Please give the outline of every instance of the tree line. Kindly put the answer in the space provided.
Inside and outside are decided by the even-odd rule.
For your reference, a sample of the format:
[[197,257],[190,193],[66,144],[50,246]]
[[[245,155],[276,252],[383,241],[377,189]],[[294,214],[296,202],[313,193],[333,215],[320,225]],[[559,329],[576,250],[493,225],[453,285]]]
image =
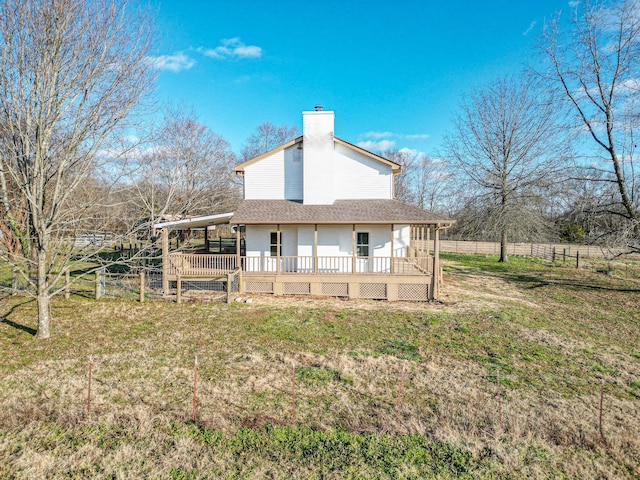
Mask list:
[[634,155],[637,145],[636,133],[640,119],[640,2],[635,0],[605,2],[578,1],[567,20],[559,15],[546,23],[535,43],[535,66],[518,73],[473,88],[464,95],[454,116],[454,126],[445,139],[443,150],[432,156],[404,151],[385,152],[387,156],[406,167],[396,182],[396,193],[401,199],[454,216],[458,221],[450,233],[454,236],[469,239],[501,241],[500,261],[508,261],[506,245],[511,241],[559,240],[600,245],[611,252],[640,253],[640,172]]
[[[0,6],[0,260],[30,284],[38,305],[38,338],[50,336],[49,304],[64,269],[70,262],[96,261],[96,249],[74,249],[68,241],[80,234],[151,234],[150,225],[167,219],[232,211],[241,198],[241,188],[232,174],[232,166],[271,149],[299,135],[298,128],[262,123],[246,141],[238,155],[224,138],[202,123],[190,107],[167,107],[156,124],[144,123],[156,72],[151,61],[153,15],[137,2],[124,0],[31,0],[5,0]],[[640,88],[640,1],[631,0],[578,3],[567,20],[559,16],[547,22],[535,45],[535,67],[473,88],[462,97],[442,151],[428,155],[401,149],[379,153],[405,167],[394,183],[397,199],[449,215],[459,220],[451,233],[471,239],[500,240],[503,246],[500,261],[507,261],[507,242],[559,238],[640,252],[639,197],[640,182],[635,156]]]

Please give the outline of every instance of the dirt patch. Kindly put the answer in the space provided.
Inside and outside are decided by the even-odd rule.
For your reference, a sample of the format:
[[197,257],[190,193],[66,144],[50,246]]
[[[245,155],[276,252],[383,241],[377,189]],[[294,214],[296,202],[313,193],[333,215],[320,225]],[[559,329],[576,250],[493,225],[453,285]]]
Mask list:
[[249,298],[252,305],[261,306],[308,308],[332,308],[366,310],[395,310],[411,312],[439,311],[460,312],[474,311],[480,308],[493,307],[498,308],[505,300],[520,303],[533,308],[541,308],[538,304],[534,303],[527,299],[525,294],[503,279],[489,274],[480,272],[476,269],[455,264],[452,271],[445,273],[438,300],[430,302],[415,302],[401,301],[391,302],[375,300],[355,299],[346,299],[330,297],[289,295],[285,296],[277,296],[266,294],[235,295],[238,302],[246,302]]

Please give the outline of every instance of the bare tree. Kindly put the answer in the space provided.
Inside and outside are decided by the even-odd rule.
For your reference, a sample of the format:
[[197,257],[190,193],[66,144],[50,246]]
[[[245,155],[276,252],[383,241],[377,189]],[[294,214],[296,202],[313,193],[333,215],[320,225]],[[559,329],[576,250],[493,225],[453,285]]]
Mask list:
[[446,160],[423,154],[419,158],[415,170],[415,191],[416,205],[424,209],[431,211],[437,211],[443,213],[450,213],[452,204],[451,200],[451,190],[454,179]]
[[96,0],[89,2],[81,0],[4,0],[0,5],[0,206],[10,234],[2,236],[4,242],[19,241],[20,250],[1,249],[2,260],[10,262],[32,286],[37,297],[38,313],[37,338],[50,337],[50,298],[55,292],[55,283],[70,258],[70,247],[61,242],[73,235],[90,210],[84,199],[75,195],[100,164],[112,138],[152,81],[152,69],[147,57],[150,41],[149,19],[144,12],[122,0]]
[[153,135],[153,144],[142,153],[136,150],[131,151],[136,154],[128,160],[133,169],[130,176],[132,187],[135,192],[132,199],[138,205],[138,211],[152,224],[167,214],[182,217],[222,212],[234,208],[239,199],[239,193],[233,182],[231,175],[231,167],[235,160],[234,154],[230,151],[228,142],[199,121],[195,113],[175,108],[167,111],[162,124]]
[[247,140],[241,152],[242,157],[244,161],[248,160],[271,150],[301,135],[297,127],[277,126],[270,122],[265,122],[256,127],[255,131]]
[[450,187],[452,176],[445,161],[441,159],[435,159],[426,154],[407,149],[392,149],[380,153],[381,156],[401,165],[403,171],[394,178],[394,192],[396,199],[405,203],[412,204],[427,210],[443,212],[448,211],[449,203],[446,194]]
[[396,199],[404,203],[412,204],[416,203],[414,183],[415,177],[416,164],[418,160],[418,154],[412,150],[406,149],[390,149],[379,154],[379,155],[400,165],[402,169],[400,173],[394,177],[394,195]]
[[455,118],[455,131],[445,139],[445,144],[450,162],[470,184],[466,194],[473,193],[467,204],[483,211],[482,215],[473,215],[477,220],[476,228],[489,234],[497,231],[501,245],[500,262],[508,262],[507,247],[511,234],[516,225],[531,225],[540,214],[538,204],[539,190],[554,180],[554,164],[561,152],[554,124],[551,105],[540,100],[530,80],[522,77],[512,77],[498,80],[474,91],[464,98],[459,113]]
[[[569,28],[564,28],[560,17],[546,25],[539,46],[544,58],[548,61],[548,70],[540,72],[549,87],[559,95],[571,116],[571,122],[578,136],[589,138],[583,144],[582,161],[578,166],[581,173],[575,178],[604,188],[594,187],[605,192],[598,203],[589,207],[591,214],[598,218],[611,217],[600,225],[607,225],[608,231],[600,236],[601,240],[623,246],[630,251],[640,252],[640,178],[635,159],[636,140],[635,136],[639,121],[640,87],[640,2],[636,0],[624,0],[616,2],[587,2],[578,2]],[[616,187],[612,193],[610,186]]]

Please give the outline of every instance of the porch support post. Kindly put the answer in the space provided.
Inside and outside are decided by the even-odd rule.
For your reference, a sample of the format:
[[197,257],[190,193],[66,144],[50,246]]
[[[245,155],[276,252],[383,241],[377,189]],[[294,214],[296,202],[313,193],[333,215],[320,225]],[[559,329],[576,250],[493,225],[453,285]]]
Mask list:
[[241,269],[241,242],[240,229],[240,225],[236,225],[236,268]]
[[391,240],[390,245],[391,249],[390,270],[390,274],[393,275],[394,273],[394,224],[391,224]]
[[356,274],[356,257],[357,253],[356,248],[356,226],[354,223],[352,226],[352,274]]
[[440,284],[439,272],[440,268],[439,263],[439,230],[440,224],[434,226],[433,239],[434,241],[433,246],[434,250],[433,257],[433,266],[432,279],[430,300],[436,299],[439,295],[439,282]]
[[424,247],[425,245],[427,256],[429,251],[430,234],[432,226],[425,226],[424,229],[427,237],[422,239],[425,240],[423,243]]
[[161,244],[162,242],[162,273],[163,291],[163,295],[166,296],[169,294],[169,281],[168,277],[169,263],[169,248],[168,229],[163,227],[161,235],[162,237]]
[[319,271],[318,264],[318,225],[314,223],[314,239],[313,254],[314,274],[318,274],[318,269]]
[[205,252],[208,254],[210,252],[209,245],[208,230],[208,226],[205,226],[204,229],[204,234]]
[[280,264],[281,256],[281,237],[280,226],[281,225],[277,224],[276,238],[277,242],[277,258],[276,273],[279,274],[281,268]]

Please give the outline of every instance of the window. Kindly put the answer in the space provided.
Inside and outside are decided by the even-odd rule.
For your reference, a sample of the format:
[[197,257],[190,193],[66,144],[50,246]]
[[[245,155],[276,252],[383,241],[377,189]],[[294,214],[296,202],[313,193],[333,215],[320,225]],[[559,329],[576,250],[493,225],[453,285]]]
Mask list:
[[[278,232],[271,232],[270,235],[270,255],[273,256],[280,256],[281,254],[281,243],[279,246],[278,241]],[[280,240],[282,240],[282,234],[280,234]]]
[[357,256],[362,257],[369,257],[369,232],[357,232]]

